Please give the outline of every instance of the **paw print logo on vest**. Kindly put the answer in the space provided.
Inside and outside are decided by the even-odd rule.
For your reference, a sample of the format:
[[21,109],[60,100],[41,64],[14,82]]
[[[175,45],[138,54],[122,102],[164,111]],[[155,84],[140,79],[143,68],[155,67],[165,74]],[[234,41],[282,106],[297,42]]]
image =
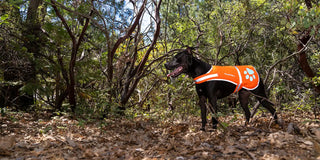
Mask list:
[[245,72],[244,70],[245,78],[250,80],[251,81],[252,81],[256,78],[254,74],[254,70],[247,68],[246,68]]

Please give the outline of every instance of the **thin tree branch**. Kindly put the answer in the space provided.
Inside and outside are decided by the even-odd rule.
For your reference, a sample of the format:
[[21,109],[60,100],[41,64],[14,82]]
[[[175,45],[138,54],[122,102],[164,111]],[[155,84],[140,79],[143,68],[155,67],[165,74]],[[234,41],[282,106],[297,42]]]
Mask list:
[[65,19],[61,14],[58,9],[56,4],[58,3],[54,0],[51,0],[52,6],[54,9],[56,13],[56,14],[62,22],[62,23],[65,27],[69,35],[74,43],[76,42],[76,41],[75,37],[67,23]]
[[283,62],[284,62],[290,58],[307,50],[309,48],[307,47],[310,42],[313,38],[313,35],[304,46],[303,44],[303,48],[298,51],[293,53],[286,57],[280,60],[275,63],[269,68],[266,76],[264,82],[266,85],[266,82],[269,77],[270,73],[274,67]]
[[141,72],[144,67],[147,60],[152,50],[153,50],[158,38],[160,34],[160,25],[161,21],[160,16],[160,7],[162,0],[160,0],[156,8],[156,12],[155,10],[156,16],[156,30],[154,34],[154,37],[152,42],[146,53],[142,59],[139,65],[138,64],[137,73]]
[[144,1],[138,13],[134,22],[131,27],[130,26],[127,32],[124,36],[120,37],[114,45],[110,53],[108,53],[108,71],[107,69],[108,74],[108,78],[110,82],[112,81],[113,77],[113,61],[115,53],[118,48],[122,42],[128,38],[133,32],[139,23],[140,19],[141,18],[147,2],[147,0],[144,0]]
[[[160,22],[161,24],[160,17],[160,9],[161,3],[162,1],[160,0],[156,7],[155,13],[156,21],[156,31],[155,31],[153,40],[150,46],[146,52],[144,56],[139,64],[133,72],[133,75],[138,75],[134,81],[130,89],[126,92],[121,94],[121,103],[123,104],[127,103],[127,102],[129,98],[132,94],[138,83],[142,77],[143,73],[147,70],[143,70],[150,54],[154,47],[160,34]],[[134,80],[131,78],[129,78],[129,81]],[[127,83],[128,86],[131,83]],[[156,3],[155,1],[154,3]]]

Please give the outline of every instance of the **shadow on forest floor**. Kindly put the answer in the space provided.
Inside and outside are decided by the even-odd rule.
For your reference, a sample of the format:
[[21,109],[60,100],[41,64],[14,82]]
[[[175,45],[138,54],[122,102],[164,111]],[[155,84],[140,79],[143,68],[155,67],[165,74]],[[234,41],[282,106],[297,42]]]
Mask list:
[[280,115],[284,122],[284,128],[279,127],[277,124],[270,124],[270,119],[262,116],[256,116],[248,126],[244,126],[244,119],[240,118],[232,122],[233,116],[219,117],[220,121],[229,123],[225,129],[209,130],[210,125],[207,132],[200,131],[200,117],[191,117],[186,121],[174,121],[158,122],[146,118],[105,120],[83,125],[78,120],[72,120],[67,117],[62,116],[49,119],[35,119],[33,114],[26,113],[11,113],[0,117],[1,130],[0,139],[0,159],[95,159],[175,159],[179,160],[192,159],[317,159],[320,154],[320,129],[319,122],[311,121],[307,113],[291,114],[288,113]]

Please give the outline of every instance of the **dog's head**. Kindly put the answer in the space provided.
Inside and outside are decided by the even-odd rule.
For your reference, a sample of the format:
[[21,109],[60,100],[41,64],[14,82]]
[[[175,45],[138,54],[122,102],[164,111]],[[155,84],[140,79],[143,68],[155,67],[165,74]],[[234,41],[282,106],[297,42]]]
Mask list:
[[178,76],[182,73],[186,73],[192,64],[192,58],[193,60],[192,51],[191,53],[192,48],[189,48],[189,47],[183,51],[176,54],[171,60],[166,63],[165,64],[166,69],[170,70],[174,70],[172,72],[167,75],[167,77],[176,77]]

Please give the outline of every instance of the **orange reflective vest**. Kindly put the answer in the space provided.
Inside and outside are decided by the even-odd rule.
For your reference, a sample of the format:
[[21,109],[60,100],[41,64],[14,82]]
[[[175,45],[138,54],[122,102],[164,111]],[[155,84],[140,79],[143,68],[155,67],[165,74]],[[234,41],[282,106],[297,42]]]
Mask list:
[[214,80],[226,81],[235,84],[236,86],[234,93],[239,91],[240,89],[244,88],[248,90],[252,90],[258,87],[260,79],[258,74],[254,67],[250,65],[245,65],[247,66],[212,66],[212,68],[206,73],[195,78],[194,79],[194,80],[196,84],[200,84],[209,81],[216,81]]

